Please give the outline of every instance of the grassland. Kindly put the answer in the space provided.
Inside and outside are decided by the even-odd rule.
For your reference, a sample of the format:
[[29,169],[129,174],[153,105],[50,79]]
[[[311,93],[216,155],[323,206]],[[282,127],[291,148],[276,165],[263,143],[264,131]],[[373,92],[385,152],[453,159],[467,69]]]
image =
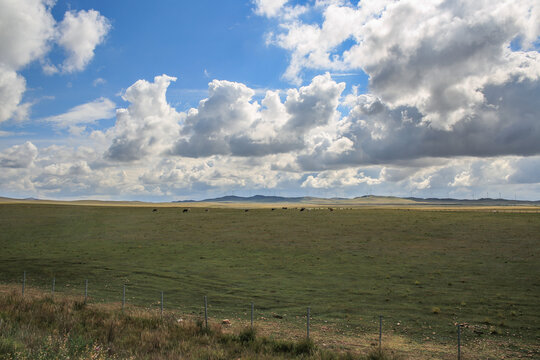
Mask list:
[[297,341],[269,338],[258,334],[257,328],[245,327],[234,329],[214,323],[207,326],[201,321],[179,317],[178,313],[167,311],[161,316],[138,308],[130,307],[121,312],[107,304],[89,304],[79,297],[63,296],[59,298],[33,289],[23,296],[11,286],[0,286],[0,358],[4,360],[38,360],[69,359],[73,360],[104,359],[282,359],[294,357],[315,360],[389,360],[398,359],[389,352],[372,349],[368,355],[360,357],[346,352],[336,352],[319,347],[311,340],[304,338]]
[[20,283],[23,271],[27,272],[27,286],[48,290],[54,276],[57,290],[67,294],[82,294],[85,279],[89,279],[89,294],[93,303],[119,301],[126,283],[128,304],[157,310],[160,291],[165,291],[165,307],[196,317],[201,314],[203,296],[208,296],[210,315],[215,319],[228,318],[239,324],[248,321],[249,303],[254,301],[257,312],[256,322],[267,336],[302,336],[306,307],[311,305],[314,342],[344,350],[365,351],[376,338],[378,315],[384,315],[384,334],[407,354],[427,352],[426,357],[451,358],[455,342],[455,323],[467,323],[463,333],[464,351],[470,359],[487,354],[529,357],[540,356],[540,218],[538,213],[393,209],[315,210],[305,211],[262,208],[249,210],[199,207],[183,212],[183,207],[161,207],[155,212],[149,207],[77,206],[45,204],[0,204],[0,283]]

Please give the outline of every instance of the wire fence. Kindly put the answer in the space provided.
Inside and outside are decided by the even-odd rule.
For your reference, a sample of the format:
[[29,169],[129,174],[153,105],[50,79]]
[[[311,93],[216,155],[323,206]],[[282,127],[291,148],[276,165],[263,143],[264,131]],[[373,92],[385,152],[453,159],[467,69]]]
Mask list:
[[[208,328],[210,311],[217,315],[222,315],[230,312],[230,308],[212,306],[207,295],[202,298],[201,304],[193,306],[178,306],[176,302],[168,300],[166,290],[152,291],[156,296],[155,301],[150,303],[142,304],[141,299],[147,299],[148,295],[140,296],[146,289],[140,286],[123,284],[122,288],[114,289],[105,285],[105,293],[102,288],[102,296],[97,299],[91,296],[93,287],[87,278],[79,287],[66,282],[63,289],[59,292],[57,277],[52,277],[50,284],[50,293],[53,298],[62,293],[73,296],[81,296],[85,304],[92,302],[105,302],[110,303],[112,298],[118,298],[112,302],[120,302],[119,311],[124,312],[128,303],[138,307],[142,307],[150,311],[158,310],[162,318],[165,310],[183,311],[197,315],[203,315],[205,327]],[[455,337],[448,336],[444,337],[439,336],[439,341],[444,340],[447,344],[454,343],[457,360],[462,360],[462,345],[464,324],[456,323],[455,328]],[[377,324],[378,340],[376,344],[381,351],[384,343],[385,321],[392,324],[394,319],[386,317],[381,314],[374,317],[373,322]],[[307,306],[305,314],[299,314],[292,319],[303,319],[305,328],[305,335],[306,339],[312,339],[310,333],[314,318],[311,306]],[[258,319],[266,320],[263,315],[268,315],[257,309],[255,302],[250,302],[249,307],[249,323],[252,328],[256,325]],[[25,270],[22,275],[21,288],[21,294],[23,299],[28,288],[27,272]],[[246,314],[246,309],[241,309],[235,316]],[[46,291],[46,287],[33,284],[42,291]],[[282,316],[274,314],[277,319],[282,319]],[[199,312],[191,310],[199,308]],[[138,298],[133,294],[139,294]],[[397,322],[398,326],[402,324]]]

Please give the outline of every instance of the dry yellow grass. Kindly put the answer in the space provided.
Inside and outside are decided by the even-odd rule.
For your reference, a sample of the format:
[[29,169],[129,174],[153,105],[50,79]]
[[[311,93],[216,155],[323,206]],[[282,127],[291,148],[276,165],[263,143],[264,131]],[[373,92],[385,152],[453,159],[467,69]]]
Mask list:
[[[311,338],[318,347],[337,354],[352,354],[360,357],[373,352],[378,348],[378,333],[346,334],[342,333],[332,325],[322,324],[314,324],[310,332]],[[383,350],[395,358],[424,360],[431,359],[456,359],[457,343],[446,344],[434,343],[427,338],[422,342],[414,341],[405,336],[386,331],[383,335]],[[540,354],[540,345],[530,348],[529,355],[514,351],[510,347],[519,347],[519,342],[511,344],[509,340],[501,339],[497,340],[484,338],[462,347],[462,359],[511,359],[524,358],[533,359]],[[305,338],[305,329],[296,327],[289,322],[272,318],[256,318],[257,335],[271,339],[300,341]],[[220,333],[229,334],[236,334],[249,327],[249,322],[243,319],[231,318],[231,325],[222,325],[222,318],[208,318],[212,328]],[[116,314],[120,313],[121,303],[110,303],[88,304],[88,309],[98,313],[105,314],[104,326],[114,327]],[[125,308],[125,315],[134,318],[150,320],[160,316],[158,311],[130,305]],[[179,325],[195,323],[201,317],[191,314],[187,314],[176,311],[165,311],[164,318]],[[50,297],[50,294],[28,287],[25,292],[25,302],[29,303]],[[165,337],[166,334],[156,334],[155,331],[165,331],[161,328],[144,330],[141,334],[141,341],[147,343],[157,337]],[[20,292],[20,287],[13,285],[0,285],[0,297],[12,296]],[[56,294],[56,301],[64,301],[81,302],[83,297],[75,297],[62,294]],[[103,331],[114,331],[108,328]]]

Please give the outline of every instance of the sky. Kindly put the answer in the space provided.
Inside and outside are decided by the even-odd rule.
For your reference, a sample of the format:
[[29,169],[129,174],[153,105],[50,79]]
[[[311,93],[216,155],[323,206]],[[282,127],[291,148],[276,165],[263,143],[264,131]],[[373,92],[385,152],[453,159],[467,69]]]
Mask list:
[[121,0],[0,0],[0,196],[23,198],[167,201],[208,198],[226,195],[250,196],[255,195],[346,197],[377,195],[426,197],[540,199],[540,2],[528,0],[433,0],[319,0],[143,1]]

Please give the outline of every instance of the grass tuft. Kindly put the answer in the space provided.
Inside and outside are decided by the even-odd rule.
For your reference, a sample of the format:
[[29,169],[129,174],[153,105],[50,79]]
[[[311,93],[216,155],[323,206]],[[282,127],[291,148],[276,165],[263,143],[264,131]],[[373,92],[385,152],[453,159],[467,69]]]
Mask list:
[[239,335],[239,340],[243,343],[250,343],[256,340],[256,332],[255,328],[249,327],[247,327],[242,330]]
[[372,350],[367,356],[365,359],[368,360],[396,360],[401,359],[393,354],[389,354],[383,350],[375,349],[377,350]]

